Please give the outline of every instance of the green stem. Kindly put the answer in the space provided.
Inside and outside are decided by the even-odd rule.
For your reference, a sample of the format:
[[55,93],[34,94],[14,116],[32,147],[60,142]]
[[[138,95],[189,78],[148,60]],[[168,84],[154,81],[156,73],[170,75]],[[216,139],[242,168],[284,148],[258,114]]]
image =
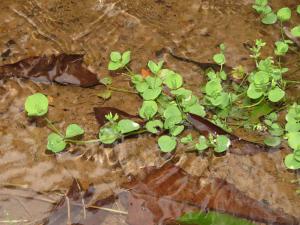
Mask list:
[[266,98],[264,97],[262,98],[261,99],[261,100],[251,105],[244,106],[240,107],[241,109],[246,108],[250,108],[258,105],[262,102],[264,102],[262,101]]
[[147,130],[143,129],[141,130],[140,130],[123,135],[125,136],[123,137],[127,137],[132,135],[141,134],[148,132]]
[[110,86],[107,86],[107,89],[112,91],[119,92],[127,93],[134,94],[139,94],[137,92],[129,90],[118,88]]
[[47,121],[47,127],[48,125],[49,129],[53,130],[53,131],[63,137],[65,136],[52,124],[52,122],[47,118],[45,118],[46,123]]
[[129,73],[132,77],[134,74],[126,65],[125,68]]
[[300,84],[300,81],[290,80],[283,80],[287,83],[291,83]]
[[100,142],[100,139],[96,139],[84,141],[77,140],[65,139],[66,142],[79,144],[83,144],[96,143]]

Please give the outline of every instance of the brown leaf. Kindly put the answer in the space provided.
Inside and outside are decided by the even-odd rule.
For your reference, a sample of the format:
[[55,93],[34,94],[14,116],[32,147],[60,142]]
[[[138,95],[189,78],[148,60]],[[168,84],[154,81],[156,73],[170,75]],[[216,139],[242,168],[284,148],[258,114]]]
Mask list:
[[[93,208],[86,208],[86,217],[84,220],[83,214],[82,195],[86,206],[90,205],[101,207],[101,206],[110,207],[115,200],[115,196],[110,196],[107,198],[102,199],[92,204],[91,203],[90,202],[94,194],[94,188],[92,184],[83,194],[81,184],[74,180],[66,195],[69,199],[70,203],[70,216],[72,224],[93,225],[97,225],[101,224],[104,220],[107,212]],[[68,207],[66,198],[63,196],[56,206],[54,206],[48,218],[44,220],[44,225],[63,225],[67,224],[68,216]]]
[[102,126],[107,122],[105,116],[106,115],[110,113],[115,114],[117,114],[122,117],[129,118],[139,118],[138,116],[129,114],[123,111],[116,108],[110,107],[95,107],[94,110],[95,116],[97,120],[100,125],[101,126]]
[[131,182],[124,185],[124,188],[130,188],[128,200],[128,223],[131,225],[154,225],[161,224],[168,220],[176,218],[187,212],[198,210],[213,210],[227,213],[232,215],[270,224],[291,225],[298,225],[297,219],[287,214],[280,210],[273,210],[263,203],[249,197],[239,190],[233,185],[221,179],[216,178],[205,181],[199,177],[189,175],[181,169],[171,164],[167,164],[160,169],[150,168],[146,168],[144,178],[140,179],[135,179]]
[[99,84],[99,82],[97,78],[97,74],[93,73],[83,66],[83,55],[78,55],[74,54],[70,55],[64,54],[59,55],[43,56],[39,56],[27,58],[13,64],[4,65],[0,67],[0,78],[11,77],[27,78],[35,81],[44,82],[55,82],[66,85],[73,85],[85,87],[90,87]]

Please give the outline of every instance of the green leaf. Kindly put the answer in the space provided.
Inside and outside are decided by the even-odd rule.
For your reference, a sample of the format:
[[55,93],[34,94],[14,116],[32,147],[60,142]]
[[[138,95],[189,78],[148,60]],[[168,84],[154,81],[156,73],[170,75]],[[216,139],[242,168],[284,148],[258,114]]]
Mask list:
[[163,114],[166,119],[172,117],[177,117],[175,116],[181,117],[182,115],[181,111],[179,109],[176,105],[171,105],[169,106],[165,109]]
[[255,85],[264,85],[268,83],[270,79],[270,78],[267,72],[262,71],[258,71],[260,72],[255,73],[253,77],[253,78]]
[[289,122],[291,121],[287,122],[285,126],[285,130],[288,132],[299,132],[300,130],[300,123],[299,123],[295,121],[291,122]]
[[230,139],[227,136],[223,135],[218,135],[216,139],[216,145],[214,151],[215,149],[215,152],[221,153],[227,150],[228,150],[229,147],[231,143]]
[[165,135],[163,136],[161,136],[158,140],[158,144],[160,148],[161,151],[166,153],[171,152],[175,149],[177,144],[176,139],[176,138]]
[[182,117],[181,115],[179,116],[172,116],[167,118],[164,122],[164,128],[166,129],[170,129],[174,127],[176,125],[182,122]]
[[184,88],[180,88],[176,90],[172,90],[171,93],[176,96],[179,97],[187,98],[191,96],[192,95],[192,91],[190,90],[188,90]]
[[40,93],[35,93],[35,94],[28,96],[25,102],[25,111],[27,112],[28,116],[41,116],[45,115],[48,111],[48,98],[44,95]]
[[295,150],[299,149],[300,145],[300,132],[293,132],[289,133],[286,135],[288,139],[288,145],[294,150]]
[[255,3],[256,5],[265,6],[268,4],[268,0],[255,0]]
[[164,61],[161,61],[157,64],[151,60],[148,62],[148,67],[151,71],[153,74],[158,74],[162,68]]
[[300,5],[298,5],[296,11],[300,16]]
[[209,147],[208,144],[208,142],[205,136],[199,136],[199,141],[195,146],[196,149],[201,152],[205,150]]
[[182,125],[180,125],[176,126],[178,125],[174,126],[170,129],[170,134],[173,136],[177,136],[182,133],[185,127]]
[[113,71],[117,70],[121,68],[122,68],[122,63],[120,62],[111,62],[113,61],[109,62],[108,69],[108,70]]
[[171,74],[167,74],[166,78],[165,76],[164,84],[166,84],[168,88],[173,89],[177,89],[181,87],[183,83],[183,80],[181,75],[176,73],[169,73]]
[[192,212],[184,214],[184,215],[177,219],[180,223],[180,224],[189,225],[255,225],[249,221],[245,219],[239,218],[228,214],[210,211],[206,213],[202,212]]
[[127,51],[123,53],[122,56],[122,67],[124,67],[130,62],[131,58],[131,51]]
[[143,119],[147,119],[148,120],[155,116],[155,114],[156,114],[158,110],[158,106],[157,106],[156,102],[152,101],[144,101],[140,110],[139,109],[139,114]]
[[111,52],[110,56],[110,60],[113,62],[120,62],[122,57],[120,52],[114,51],[112,52]]
[[110,76],[107,76],[103,77],[101,80],[100,78],[100,83],[105,85],[106,86],[113,84],[112,83],[112,78]]
[[222,53],[217,53],[219,54],[215,54],[213,57],[214,62],[218,64],[218,65],[222,65],[225,64],[225,55]]
[[278,19],[282,22],[288,21],[291,17],[291,12],[290,8],[286,7],[279,9],[277,13],[277,15]]
[[75,124],[70,124],[66,129],[66,133],[65,138],[71,138],[82,135],[83,133],[84,135],[84,131],[79,125]]
[[206,113],[204,107],[198,103],[195,104],[186,108],[185,111],[199,116],[201,117],[205,117]]
[[277,21],[277,17],[275,13],[271,12],[269,13],[264,15],[263,20],[262,18],[262,23],[266,24],[267,25],[275,24]]
[[262,90],[257,89],[253,83],[252,82],[249,86],[249,87],[247,91],[247,96],[252,99],[257,99],[261,97],[264,93],[265,92],[260,91]]
[[267,115],[274,110],[268,103],[264,102],[262,102],[257,106],[253,107],[250,113],[250,116],[249,121],[254,124],[256,124],[260,121],[259,119],[263,116]]
[[145,79],[150,88],[154,89],[157,88],[161,87],[162,83],[162,81],[159,77],[155,77],[149,76]]
[[55,133],[50,133],[50,135],[48,137],[47,149],[55,153],[58,153],[62,151],[66,148],[67,143],[63,140],[65,139],[59,135]]
[[123,119],[118,122],[118,130],[123,134],[129,133],[140,129],[140,125],[137,123],[131,120],[127,119]]
[[283,56],[284,55],[288,52],[289,48],[289,46],[286,42],[282,41],[278,41],[276,42],[275,43],[276,48],[275,50],[275,54],[279,56]]
[[157,134],[158,132],[157,128],[163,129],[161,128],[163,128],[163,124],[161,120],[154,120],[152,121],[148,121],[145,126],[148,132],[149,131],[150,133]]
[[300,25],[299,25],[295,27],[291,30],[291,34],[295,37],[300,37]]
[[137,74],[135,76],[134,74],[131,78],[131,82],[134,84],[142,83],[144,80],[144,79],[141,75]]
[[216,79],[212,80],[208,82],[207,83],[205,87],[205,91],[207,95],[211,96],[215,96],[222,92],[223,89],[219,79]]
[[102,92],[96,95],[99,97],[105,100],[109,99],[111,97],[112,93],[111,91],[106,89],[107,90],[105,90]]
[[147,89],[141,94],[144,100],[154,100],[161,94],[162,88],[163,87],[158,87],[153,89],[149,88]]
[[274,137],[270,136],[266,138],[265,137],[264,142],[265,144],[271,147],[275,147],[279,146],[281,142],[281,138],[279,137]]
[[192,142],[193,140],[193,138],[191,134],[188,134],[188,135],[182,138],[181,138],[180,142],[183,144],[187,144]]
[[300,169],[300,161],[296,160],[294,156],[294,154],[290,154],[286,156],[284,162],[285,166],[289,169],[294,170]]
[[268,99],[272,102],[278,102],[285,96],[285,92],[281,89],[279,87],[275,87],[273,90],[269,91],[268,95]]
[[149,87],[148,83],[144,81],[142,82],[140,82],[135,85],[136,90],[140,93],[142,93],[146,91]]
[[100,142],[104,143],[105,144],[111,144],[115,142],[120,136],[120,134],[116,128],[114,127],[102,127],[101,129],[100,127],[99,138]]

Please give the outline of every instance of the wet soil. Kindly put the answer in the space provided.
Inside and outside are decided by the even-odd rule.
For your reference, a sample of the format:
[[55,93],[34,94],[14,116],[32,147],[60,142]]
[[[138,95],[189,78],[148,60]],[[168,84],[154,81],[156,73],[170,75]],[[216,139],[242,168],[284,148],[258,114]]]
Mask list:
[[[211,59],[220,43],[226,43],[227,67],[242,65],[249,70],[254,66],[244,45],[260,37],[269,43],[263,54],[272,54],[272,43],[278,39],[280,34],[274,27],[261,25],[258,17],[252,9],[250,0],[237,1],[229,0],[187,0],[183,1],[167,0],[128,0],[124,1],[108,0],[86,0],[82,1],[64,0],[2,0],[0,4],[0,65],[12,63],[31,57],[56,54],[83,54],[85,66],[96,74],[99,78],[108,74],[107,67],[109,53],[113,50],[131,50],[133,57],[131,68],[136,71],[140,71],[149,59],[164,59],[167,66],[181,73],[188,87],[197,92],[204,79],[204,73],[198,63],[211,63]],[[131,175],[136,175],[146,166],[162,166],[167,158],[159,153],[155,136],[143,135],[135,139],[130,139],[109,148],[93,144],[82,146],[72,146],[64,153],[54,156],[45,151],[46,141],[49,131],[44,125],[28,120],[25,115],[23,105],[27,96],[37,91],[48,95],[50,100],[49,118],[62,130],[70,123],[79,123],[86,129],[85,139],[94,139],[97,135],[99,126],[94,115],[93,107],[115,107],[133,115],[137,112],[141,102],[139,96],[115,92],[109,101],[104,102],[96,96],[105,88],[100,85],[90,88],[38,83],[32,81],[15,78],[0,80],[0,186],[0,221],[11,220],[25,220],[17,224],[38,224],[38,219],[48,216],[53,204],[38,198],[59,200],[61,196],[51,193],[55,190],[66,192],[75,178],[87,187],[92,182],[95,188],[94,199],[104,198],[120,191],[120,184],[129,179]],[[279,151],[271,150],[251,155],[239,155],[229,153],[221,157],[214,156],[211,163],[206,157],[184,153],[184,146],[179,146],[175,157],[179,166],[192,175],[203,176],[205,180],[213,177],[225,179],[247,195],[255,199],[269,204],[271,208],[280,209],[300,219],[300,198],[295,194],[296,185],[290,182],[300,176],[284,168],[283,158],[289,150],[283,149]],[[290,72],[287,78],[300,80],[299,57],[291,52],[284,63],[289,64]],[[126,215],[108,214],[101,224],[118,225],[126,224]],[[284,1],[276,0],[271,2],[275,9],[284,6],[296,7],[297,3],[293,0]],[[119,76],[114,78],[114,85],[124,88],[130,88],[125,77]],[[300,87],[295,86],[290,91],[297,100]],[[123,210],[122,206],[116,202],[112,208]],[[184,61],[172,56],[170,52],[180,57],[190,59]],[[298,18],[291,23],[300,22]],[[32,197],[29,201],[24,195]]]

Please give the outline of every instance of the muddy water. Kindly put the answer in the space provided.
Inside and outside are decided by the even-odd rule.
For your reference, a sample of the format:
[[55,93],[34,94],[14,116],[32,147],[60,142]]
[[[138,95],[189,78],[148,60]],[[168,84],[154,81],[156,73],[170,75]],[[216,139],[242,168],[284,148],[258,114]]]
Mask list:
[[[212,55],[217,51],[217,46],[223,42],[227,45],[228,66],[233,67],[240,64],[251,70],[253,66],[244,44],[259,38],[267,40],[266,55],[272,51],[271,45],[279,36],[278,30],[273,27],[262,26],[252,9],[250,0],[237,1],[225,0],[187,0],[183,1],[169,0],[128,0],[124,1],[94,0],[75,1],[71,0],[2,0],[0,4],[0,64],[13,63],[27,57],[62,53],[85,54],[85,64],[100,77],[108,74],[106,69],[108,54],[113,50],[132,50],[133,58],[131,67],[139,72],[149,59],[164,59],[168,67],[182,73],[189,88],[197,91],[203,79],[203,72],[196,63],[189,63],[174,58],[168,52],[202,63],[211,62]],[[86,131],[85,139],[95,139],[99,128],[93,114],[93,106],[110,106],[134,114],[140,106],[140,100],[136,95],[114,93],[112,98],[105,103],[96,96],[104,87],[85,88],[44,84],[16,79],[0,81],[0,184],[4,186],[11,185],[14,189],[1,188],[0,193],[0,220],[25,220],[21,224],[27,224],[26,220],[33,224],[48,214],[51,204],[33,197],[30,201],[21,196],[41,196],[36,192],[42,192],[42,197],[49,199],[60,199],[58,195],[48,193],[54,190],[66,191],[72,182],[73,178],[77,178],[83,185],[94,184],[96,192],[94,199],[102,198],[119,192],[119,184],[127,179],[127,175],[138,173],[142,167],[163,165],[165,158],[159,153],[154,137],[142,136],[136,139],[130,139],[111,148],[96,145],[80,146],[71,146],[67,152],[54,156],[45,152],[46,139],[49,131],[44,125],[30,121],[25,116],[23,106],[26,96],[37,91],[48,95],[50,99],[50,107],[48,116],[62,131],[70,123],[77,123],[82,125]],[[285,212],[300,218],[300,199],[295,193],[296,185],[290,183],[298,175],[285,169],[282,160],[288,150],[274,151],[248,156],[230,154],[220,157],[215,157],[210,166],[206,158],[183,152],[183,146],[179,146],[176,157],[180,166],[193,175],[224,178],[251,197],[266,202],[273,208],[282,208]],[[106,217],[102,224],[126,224],[125,216],[113,214]],[[290,54],[286,63],[292,64],[291,71],[296,70],[298,59],[296,55]],[[117,77],[114,81],[116,86],[129,88],[128,83],[123,77]],[[271,1],[275,8],[283,7],[283,1]],[[295,7],[295,0],[284,1],[285,6]],[[299,71],[288,76],[300,80]],[[114,204],[114,208],[122,210],[121,204]]]

